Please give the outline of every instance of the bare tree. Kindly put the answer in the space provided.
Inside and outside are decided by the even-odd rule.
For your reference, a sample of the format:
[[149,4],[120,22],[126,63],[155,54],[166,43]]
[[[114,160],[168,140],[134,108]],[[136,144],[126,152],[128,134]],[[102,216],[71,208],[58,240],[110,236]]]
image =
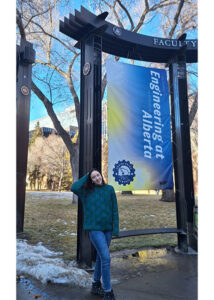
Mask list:
[[[72,1],[42,0],[34,0],[28,1],[18,0],[17,5],[17,27],[19,31],[19,36],[33,42],[37,56],[36,63],[33,69],[33,75],[32,90],[44,105],[58,133],[62,138],[70,154],[70,161],[72,169],[74,181],[78,179],[78,171],[79,139],[74,143],[60,123],[55,112],[54,108],[57,103],[64,101],[73,101],[75,107],[77,122],[79,126],[80,109],[78,92],[79,88],[79,51],[74,48],[75,41],[60,33],[58,29],[60,14],[60,7],[64,10],[63,16],[70,12]],[[160,26],[157,26],[157,32],[158,36],[176,37],[185,32],[193,31],[197,26],[197,4],[196,0],[187,1],[181,0],[146,0],[142,1],[138,0],[133,1],[125,0],[96,0],[87,2],[87,4],[96,14],[105,11],[109,12],[108,20],[118,26],[135,32],[142,33],[145,27],[157,17],[162,17],[162,31],[160,32]],[[106,74],[103,74],[102,87],[102,97],[103,97],[106,85]],[[116,62],[120,58],[115,58]]]
[[[41,182],[46,175],[47,179],[51,180],[52,183],[56,183],[58,187],[58,191],[61,191],[62,185],[62,181],[65,175],[69,172],[71,176],[72,175],[69,169],[69,158],[68,151],[61,137],[54,134],[50,134],[48,138],[42,137],[37,137],[34,144],[29,148],[28,163],[28,167],[29,179],[32,177],[32,180],[35,179],[34,185],[34,187],[37,181],[37,186],[38,190],[40,185],[41,187]],[[37,177],[35,178],[30,175],[31,174]],[[52,187],[53,190],[53,184]]]
[[[58,133],[62,138],[70,154],[70,161],[72,168],[74,181],[78,179],[78,157],[79,139],[77,139],[76,143],[73,143],[69,135],[60,123],[54,110],[53,106],[61,101],[69,100],[69,96],[74,100],[77,121],[79,125],[79,100],[75,88],[75,77],[72,73],[72,69],[79,54],[74,48],[70,39],[64,40],[64,37],[58,37],[59,9],[60,1],[50,0],[51,1],[40,0],[25,1],[19,0],[17,6],[17,25],[19,29],[20,36],[25,39],[34,43],[34,47],[36,48],[37,59],[33,74],[38,81],[39,78],[40,83],[43,83],[43,90],[33,80],[32,85],[32,90],[43,103]],[[55,92],[56,99],[54,99],[53,88],[51,85],[51,80],[53,77],[53,72],[47,72],[49,69],[54,71],[63,79],[64,87],[66,81],[69,88],[71,95],[62,98],[63,91],[59,92],[59,88],[57,96]],[[61,55],[62,47],[64,51],[64,56]],[[77,198],[74,196],[74,202],[77,202]],[[49,97],[45,95],[49,93]]]
[[53,176],[55,175],[58,179],[58,191],[61,191],[62,185],[62,181],[65,174],[69,168],[69,159],[68,155],[66,155],[68,151],[61,137],[54,135],[56,134],[52,134],[47,138],[43,138],[44,148],[44,150],[42,154],[43,158],[43,163],[46,167],[46,172],[47,172]]
[[34,143],[30,148],[29,146],[28,157],[27,170],[28,176],[28,180],[30,184],[31,190],[33,187],[38,190],[41,188],[41,184],[46,172],[45,171],[45,165],[43,164],[42,155],[44,148],[44,146],[42,142],[43,137],[37,137]]

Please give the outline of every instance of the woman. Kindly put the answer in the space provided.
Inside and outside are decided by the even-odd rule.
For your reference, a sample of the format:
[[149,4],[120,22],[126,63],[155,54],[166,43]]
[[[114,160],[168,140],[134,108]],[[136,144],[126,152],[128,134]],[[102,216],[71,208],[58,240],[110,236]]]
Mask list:
[[[115,298],[111,285],[110,272],[110,257],[109,248],[112,236],[113,235],[118,235],[119,231],[119,222],[117,200],[115,192],[113,187],[105,183],[101,174],[98,170],[92,169],[90,172],[74,183],[71,187],[71,191],[78,195],[82,201],[84,212],[84,230],[88,230],[89,232],[90,239],[97,251],[96,264],[95,263],[94,279],[92,286],[91,293],[98,295],[103,296],[105,300],[114,300]],[[103,288],[100,280],[102,276]]]

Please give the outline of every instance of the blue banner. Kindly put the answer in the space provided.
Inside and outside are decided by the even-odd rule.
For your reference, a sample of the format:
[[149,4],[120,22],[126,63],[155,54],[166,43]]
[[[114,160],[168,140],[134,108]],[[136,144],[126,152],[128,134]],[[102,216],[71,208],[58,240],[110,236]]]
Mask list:
[[107,79],[108,83],[107,94],[108,116],[107,114],[108,130],[108,183],[114,186],[115,190],[130,190],[157,189],[173,189],[172,162],[171,127],[170,122],[169,95],[166,71],[162,69],[148,68],[122,63],[107,61]]

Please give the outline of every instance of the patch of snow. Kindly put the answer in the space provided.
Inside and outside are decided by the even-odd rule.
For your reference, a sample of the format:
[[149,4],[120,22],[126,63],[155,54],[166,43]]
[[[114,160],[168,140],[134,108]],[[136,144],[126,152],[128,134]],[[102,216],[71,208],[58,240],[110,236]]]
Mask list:
[[65,234],[59,233],[58,236],[67,236]]
[[69,230],[65,230],[67,231],[64,231],[64,233],[59,233],[58,236],[67,236],[65,235],[77,236],[77,233],[72,233],[74,232],[70,233]]
[[90,287],[92,280],[91,276],[85,271],[76,267],[76,262],[70,262],[69,264],[65,264],[63,260],[56,256],[62,255],[62,252],[58,252],[50,251],[39,242],[36,246],[27,244],[26,240],[17,240],[17,271],[18,275],[27,274],[32,276],[44,283],[51,281],[53,283],[59,283],[64,284],[75,285],[83,287]]
[[156,216],[152,214],[148,215],[147,214],[142,216],[143,218],[148,217],[154,217]]
[[36,191],[34,192],[28,191],[27,190],[26,195],[27,200],[28,198],[32,200],[36,200],[40,199],[45,200],[49,200],[49,199],[53,200],[57,199],[56,200],[60,199],[71,200],[72,202],[73,197],[73,193],[71,192],[48,192]]
[[58,219],[55,221],[60,222],[61,222],[65,225],[67,225],[67,222],[61,219]]

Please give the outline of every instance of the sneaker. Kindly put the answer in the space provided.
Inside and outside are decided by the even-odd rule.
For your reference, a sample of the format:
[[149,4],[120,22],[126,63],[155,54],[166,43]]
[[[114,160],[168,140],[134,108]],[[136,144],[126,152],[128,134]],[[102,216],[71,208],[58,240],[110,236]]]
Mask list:
[[114,295],[113,290],[109,291],[111,292],[104,292],[104,298],[102,299],[107,300],[116,300],[116,299]]
[[91,293],[95,295],[98,295],[102,297],[104,296],[104,291],[102,287],[102,285],[100,281],[95,281],[97,282],[92,283]]

